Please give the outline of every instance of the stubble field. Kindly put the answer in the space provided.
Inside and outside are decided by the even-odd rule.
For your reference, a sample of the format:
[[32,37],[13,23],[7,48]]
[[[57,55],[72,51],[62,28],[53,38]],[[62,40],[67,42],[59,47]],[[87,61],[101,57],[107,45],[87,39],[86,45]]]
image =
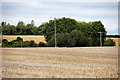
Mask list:
[[116,47],[84,47],[79,48],[2,48],[2,77],[5,78],[28,78],[69,78],[117,78],[118,68],[118,48]]
[[29,41],[34,40],[35,42],[35,43],[39,44],[37,43],[42,42],[46,43],[44,36],[42,35],[38,36],[40,35],[2,35],[3,40],[4,39],[8,39],[6,40],[11,41],[17,39],[17,37],[21,37],[23,40],[24,41]]

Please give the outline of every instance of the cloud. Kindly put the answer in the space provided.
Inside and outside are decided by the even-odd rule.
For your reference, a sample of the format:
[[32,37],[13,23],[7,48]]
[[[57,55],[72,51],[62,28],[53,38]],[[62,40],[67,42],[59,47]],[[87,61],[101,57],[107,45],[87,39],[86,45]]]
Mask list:
[[36,1],[39,2],[37,1],[46,2],[118,2],[120,0],[3,0],[3,2],[32,2]]
[[28,22],[29,24],[31,20],[34,20],[36,25],[37,26],[38,26],[42,23],[50,20],[51,18],[49,17],[58,17],[56,18],[65,17],[70,17],[76,19],[78,21],[87,21],[87,22],[99,20],[104,24],[106,29],[108,32],[108,34],[116,34],[118,30],[117,31],[118,23],[117,19],[118,11],[118,7],[117,2],[100,2],[102,3],[94,2],[38,2],[32,2],[28,0],[28,2],[3,2],[2,9],[2,11],[3,15],[2,20],[10,23],[15,25],[19,22],[17,21],[23,21],[27,24]]

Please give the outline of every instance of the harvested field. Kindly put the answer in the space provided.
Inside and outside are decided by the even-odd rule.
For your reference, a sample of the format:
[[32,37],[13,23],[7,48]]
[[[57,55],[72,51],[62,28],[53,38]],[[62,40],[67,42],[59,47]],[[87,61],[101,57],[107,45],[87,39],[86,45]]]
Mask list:
[[79,48],[2,48],[2,63],[3,61],[2,68],[2,77],[5,78],[27,78],[25,77],[32,78],[55,78],[97,78],[117,78],[118,68],[118,48],[116,47],[84,47]]
[[11,41],[17,39],[17,37],[19,37],[23,38],[23,41],[29,41],[33,40],[38,44],[40,42],[45,42],[46,43],[44,36],[34,35],[2,35],[3,40],[4,39],[8,39],[6,40]]
[[113,40],[114,41],[116,46],[119,46],[120,42],[120,38],[116,38],[108,37],[105,39],[109,39],[109,38]]

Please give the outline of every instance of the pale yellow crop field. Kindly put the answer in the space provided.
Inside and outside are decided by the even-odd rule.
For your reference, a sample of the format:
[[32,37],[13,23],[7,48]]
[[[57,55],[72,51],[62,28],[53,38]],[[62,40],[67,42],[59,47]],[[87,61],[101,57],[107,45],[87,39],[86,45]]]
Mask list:
[[[116,46],[119,46],[120,40],[120,38],[114,38],[110,37],[111,40],[112,39],[114,41]],[[109,38],[105,38],[108,39],[109,39]]]
[[118,47],[90,47],[64,48],[56,48],[52,47],[50,48],[44,47],[46,48],[2,48],[2,77],[5,78],[116,78],[118,77],[117,72],[118,74]]
[[[7,39],[9,41],[15,40],[18,36],[19,37],[23,38],[23,41],[28,41],[33,40],[38,44],[40,42],[45,42],[46,43],[44,36],[40,35],[2,35],[2,39]],[[120,42],[120,38],[109,38],[112,39],[115,41],[116,46],[118,46]],[[108,39],[107,37],[106,39]]]
[[23,41],[29,41],[33,40],[38,44],[40,42],[45,42],[46,43],[44,36],[34,35],[2,35],[2,39],[8,39],[6,40],[11,41],[17,39],[17,37],[19,37],[23,38]]

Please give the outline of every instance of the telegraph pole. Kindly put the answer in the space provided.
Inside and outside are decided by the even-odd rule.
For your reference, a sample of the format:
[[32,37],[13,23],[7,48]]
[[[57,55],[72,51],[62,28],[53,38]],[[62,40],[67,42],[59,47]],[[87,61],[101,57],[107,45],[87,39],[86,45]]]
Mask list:
[[102,48],[102,33],[104,32],[97,32],[100,33],[100,45]]
[[57,47],[56,42],[56,18],[54,18],[54,26],[55,38],[55,47]]

